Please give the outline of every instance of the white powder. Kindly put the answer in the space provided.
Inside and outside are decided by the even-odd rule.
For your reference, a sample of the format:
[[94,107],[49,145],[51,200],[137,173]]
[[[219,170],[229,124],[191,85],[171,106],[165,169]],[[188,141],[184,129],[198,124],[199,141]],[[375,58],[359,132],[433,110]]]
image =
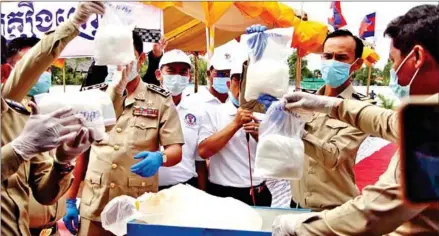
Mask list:
[[277,134],[268,134],[260,138],[257,148],[255,164],[255,176],[264,178],[296,180],[301,178],[303,174],[304,164],[304,145],[302,140],[298,138],[292,138]]

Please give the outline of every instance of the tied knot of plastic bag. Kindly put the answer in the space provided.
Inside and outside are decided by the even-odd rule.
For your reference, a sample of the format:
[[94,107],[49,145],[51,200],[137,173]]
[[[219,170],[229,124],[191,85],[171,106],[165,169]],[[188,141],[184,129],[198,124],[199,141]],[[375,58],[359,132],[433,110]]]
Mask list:
[[[285,109],[286,102],[284,99],[278,100],[280,101],[271,102],[269,107],[266,112],[266,120],[263,121],[260,126],[260,137],[269,134],[274,133],[289,137],[296,137],[300,138],[304,128],[305,123],[296,112],[290,111]],[[270,97],[269,100],[273,100],[273,97]]]
[[254,57],[257,60],[255,61],[259,61],[261,59],[264,52],[267,46],[268,36],[265,32],[257,32],[257,33],[249,38],[247,42],[250,52]]
[[125,196],[120,196],[115,198],[107,204],[101,214],[101,218],[102,226],[104,229],[109,231],[118,236],[122,236],[127,234],[127,223],[133,219],[137,214],[137,210],[135,205],[136,200],[132,197],[124,195]]

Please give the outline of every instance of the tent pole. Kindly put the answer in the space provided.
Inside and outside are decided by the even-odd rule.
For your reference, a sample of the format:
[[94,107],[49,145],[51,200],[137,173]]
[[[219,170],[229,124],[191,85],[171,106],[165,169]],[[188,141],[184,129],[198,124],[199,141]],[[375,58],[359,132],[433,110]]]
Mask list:
[[372,69],[371,71],[372,66],[368,66],[368,75],[367,86],[366,95],[369,96],[369,90],[371,79],[371,73]]
[[194,93],[197,93],[198,91],[199,78],[198,77],[198,52],[194,52],[194,65],[195,63],[194,68]]
[[301,69],[302,59],[297,53],[296,68],[296,80],[295,91],[300,91],[301,73]]

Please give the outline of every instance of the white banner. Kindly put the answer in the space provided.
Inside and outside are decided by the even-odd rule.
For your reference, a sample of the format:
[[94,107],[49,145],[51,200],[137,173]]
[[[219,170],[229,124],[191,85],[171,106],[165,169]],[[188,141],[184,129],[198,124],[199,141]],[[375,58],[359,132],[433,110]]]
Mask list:
[[[1,2],[1,33],[8,41],[20,36],[41,38],[47,32],[56,29],[59,24],[63,22],[71,16],[77,6],[77,2],[52,2],[26,1],[21,2]],[[111,2],[110,4],[119,9],[132,14],[136,28],[162,30],[162,10],[151,6],[135,2]],[[86,24],[82,25],[79,36],[69,43],[61,55],[61,57],[88,57],[93,55],[93,42],[101,17],[93,15]],[[151,50],[152,44],[148,43],[144,43],[144,52]]]

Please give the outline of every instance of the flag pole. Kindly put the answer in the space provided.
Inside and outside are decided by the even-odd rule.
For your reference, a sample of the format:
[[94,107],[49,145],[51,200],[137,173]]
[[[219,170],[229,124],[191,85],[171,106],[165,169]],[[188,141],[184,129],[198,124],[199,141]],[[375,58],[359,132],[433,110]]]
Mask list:
[[[301,74],[302,62],[302,58],[300,55],[300,50],[298,47],[296,50],[296,78],[295,91],[300,91]],[[304,2],[301,2],[301,10],[300,14],[301,14],[300,22],[302,22],[304,17],[303,8]]]
[[369,66],[368,67],[368,75],[367,86],[366,95],[369,96],[369,90],[371,78],[372,65],[371,65]]
[[65,94],[66,91],[66,75],[65,66],[66,68],[65,63],[66,63],[64,59],[63,65],[64,64],[62,69],[63,75],[63,88]]

